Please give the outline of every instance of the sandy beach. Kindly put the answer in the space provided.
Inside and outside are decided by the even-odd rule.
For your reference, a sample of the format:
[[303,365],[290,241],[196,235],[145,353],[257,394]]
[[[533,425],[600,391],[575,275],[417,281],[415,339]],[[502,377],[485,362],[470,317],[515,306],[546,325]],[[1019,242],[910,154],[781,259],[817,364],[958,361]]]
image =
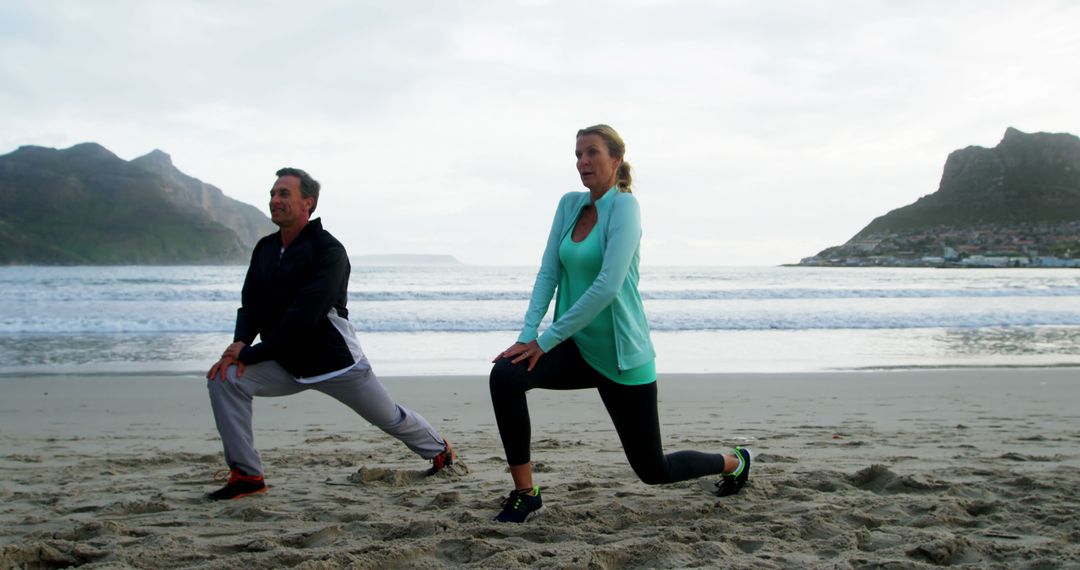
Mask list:
[[689,567],[770,568],[1080,568],[1080,368],[1013,368],[780,374],[661,375],[660,412],[667,449],[721,450],[747,444],[757,453],[750,485],[739,496],[715,498],[704,480],[652,487],[640,483],[628,466],[596,392],[531,392],[535,469],[547,504],[542,516],[522,526],[490,522],[510,485],[487,393],[487,379],[480,377],[383,378],[397,400],[427,416],[459,449],[459,467],[452,472],[424,478],[425,463],[336,402],[318,393],[256,401],[256,433],[271,488],[267,494],[223,503],[206,503],[201,496],[220,485],[212,475],[224,466],[202,378],[193,375],[0,377],[5,393],[0,407],[0,568],[440,568],[666,568]]

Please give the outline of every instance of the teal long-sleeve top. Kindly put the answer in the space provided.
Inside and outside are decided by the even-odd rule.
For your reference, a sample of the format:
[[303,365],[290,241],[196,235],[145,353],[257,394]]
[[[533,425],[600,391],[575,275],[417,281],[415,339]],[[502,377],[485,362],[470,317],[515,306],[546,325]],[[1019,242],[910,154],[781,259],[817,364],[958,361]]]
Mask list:
[[[601,268],[594,281],[580,297],[568,307],[562,306],[568,302],[570,289],[567,275],[559,260],[559,248],[562,241],[573,229],[583,208],[589,204],[591,199],[589,192],[571,192],[562,197],[557,208],[518,341],[527,343],[533,340],[546,352],[584,328],[608,307],[612,315],[616,361],[619,370],[630,370],[652,362],[656,357],[638,288],[639,276],[639,253],[641,232],[640,209],[635,196],[612,187],[595,204],[597,211],[597,223],[592,232],[598,232],[602,257]],[[540,335],[539,326],[557,290],[555,321]]]

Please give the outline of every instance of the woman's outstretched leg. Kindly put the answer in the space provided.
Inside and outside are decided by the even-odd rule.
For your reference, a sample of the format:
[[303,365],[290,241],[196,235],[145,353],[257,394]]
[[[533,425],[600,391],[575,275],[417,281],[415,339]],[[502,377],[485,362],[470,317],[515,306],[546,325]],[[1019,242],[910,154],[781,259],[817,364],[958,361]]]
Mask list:
[[665,455],[662,446],[657,407],[657,382],[636,386],[621,385],[610,381],[598,387],[601,397],[612,419],[628,459],[634,471],[643,482],[651,485],[677,482],[709,475],[731,474],[740,468],[740,458],[733,453],[728,454],[708,453],[697,451],[680,451]]

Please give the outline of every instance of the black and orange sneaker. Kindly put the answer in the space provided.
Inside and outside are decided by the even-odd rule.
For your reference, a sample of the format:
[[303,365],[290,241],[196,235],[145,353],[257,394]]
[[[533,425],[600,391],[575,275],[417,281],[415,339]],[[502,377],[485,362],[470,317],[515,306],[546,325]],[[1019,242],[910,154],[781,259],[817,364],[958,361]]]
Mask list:
[[427,474],[433,475],[454,464],[456,457],[455,453],[449,441],[446,439],[446,445],[443,452],[432,459],[432,466]]
[[262,493],[266,492],[267,486],[262,475],[246,475],[237,469],[232,469],[229,473],[228,480],[225,486],[218,490],[206,495],[206,498],[211,501],[215,501],[235,499],[241,498],[249,495]]

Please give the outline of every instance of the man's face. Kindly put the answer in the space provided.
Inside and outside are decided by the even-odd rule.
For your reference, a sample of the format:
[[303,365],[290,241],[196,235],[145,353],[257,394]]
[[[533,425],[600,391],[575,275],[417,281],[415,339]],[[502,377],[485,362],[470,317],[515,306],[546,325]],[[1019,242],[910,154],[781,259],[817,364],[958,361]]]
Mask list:
[[269,205],[272,222],[282,228],[292,227],[304,223],[308,220],[310,209],[314,202],[314,198],[304,198],[301,193],[300,180],[297,176],[286,175],[278,178],[270,192],[271,197]]

